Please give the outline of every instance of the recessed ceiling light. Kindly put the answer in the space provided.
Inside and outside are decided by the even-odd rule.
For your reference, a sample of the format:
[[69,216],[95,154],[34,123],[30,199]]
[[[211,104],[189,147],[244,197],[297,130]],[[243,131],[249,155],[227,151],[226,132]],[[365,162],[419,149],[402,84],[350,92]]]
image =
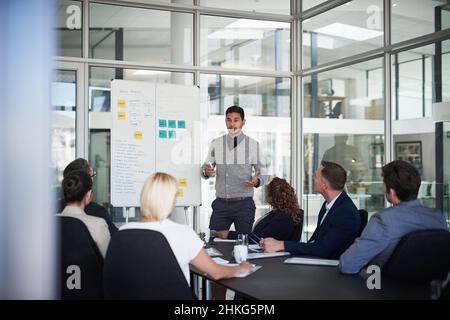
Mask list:
[[395,3],[391,6],[396,7],[397,5],[397,3]]

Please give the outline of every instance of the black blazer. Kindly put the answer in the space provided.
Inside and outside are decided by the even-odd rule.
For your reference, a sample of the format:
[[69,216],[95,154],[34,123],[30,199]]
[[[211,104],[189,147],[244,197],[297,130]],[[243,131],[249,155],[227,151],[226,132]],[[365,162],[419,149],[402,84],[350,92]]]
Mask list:
[[[259,243],[259,238],[264,238],[271,237],[281,241],[287,240],[291,240],[293,236],[296,226],[289,214],[281,211],[271,211],[261,218],[254,227],[252,232],[249,236],[249,243]],[[228,237],[230,239],[237,239],[237,232],[233,231],[230,231]]]
[[337,259],[354,241],[358,234],[361,222],[359,214],[357,209],[353,202],[344,191],[343,191],[334,204],[321,225],[320,222],[326,211],[326,202],[324,202],[319,213],[317,225],[316,229],[307,243],[302,243],[285,241],[285,250],[295,255],[301,255],[316,256],[328,259]]

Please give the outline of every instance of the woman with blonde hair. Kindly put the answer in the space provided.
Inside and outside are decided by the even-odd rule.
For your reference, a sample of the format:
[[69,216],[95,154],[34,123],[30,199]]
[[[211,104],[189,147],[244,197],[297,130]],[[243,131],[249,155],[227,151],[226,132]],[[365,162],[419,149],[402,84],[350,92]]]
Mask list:
[[203,242],[194,231],[189,226],[176,223],[166,218],[175,207],[178,190],[176,179],[167,173],[157,172],[148,177],[142,189],[140,200],[143,217],[140,222],[131,222],[121,227],[120,230],[131,229],[147,229],[157,231],[163,234],[166,238],[179,264],[188,283],[190,283],[189,270],[189,263],[214,279],[231,278],[241,273],[249,271],[251,267],[250,263],[244,262],[236,266],[226,266],[220,265],[214,262],[203,247]]

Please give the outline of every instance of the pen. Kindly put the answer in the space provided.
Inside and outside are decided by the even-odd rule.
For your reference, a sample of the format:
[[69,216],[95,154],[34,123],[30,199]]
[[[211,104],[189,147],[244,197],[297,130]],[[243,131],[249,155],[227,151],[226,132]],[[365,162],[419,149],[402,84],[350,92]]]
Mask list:
[[259,243],[261,241],[261,237],[260,239],[256,234],[252,233],[249,235],[254,238],[253,241],[254,239],[255,241],[255,237],[257,241],[254,242]]

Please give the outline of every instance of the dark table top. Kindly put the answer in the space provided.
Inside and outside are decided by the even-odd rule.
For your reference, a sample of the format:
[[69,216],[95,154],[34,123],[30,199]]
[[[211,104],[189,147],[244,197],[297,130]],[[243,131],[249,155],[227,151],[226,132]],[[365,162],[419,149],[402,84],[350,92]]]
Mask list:
[[[283,261],[290,256],[267,258],[249,260],[255,264],[263,267],[244,278],[237,278],[214,281],[248,298],[262,300],[292,300],[315,299],[429,299],[429,287],[412,283],[401,282],[381,276],[381,289],[369,290],[366,283],[369,276],[364,269],[358,275],[345,275],[339,272],[338,267],[284,264]],[[218,243],[213,246],[224,254],[221,258],[234,262],[231,254],[233,243]],[[191,271],[196,274],[204,276],[192,267]]]

